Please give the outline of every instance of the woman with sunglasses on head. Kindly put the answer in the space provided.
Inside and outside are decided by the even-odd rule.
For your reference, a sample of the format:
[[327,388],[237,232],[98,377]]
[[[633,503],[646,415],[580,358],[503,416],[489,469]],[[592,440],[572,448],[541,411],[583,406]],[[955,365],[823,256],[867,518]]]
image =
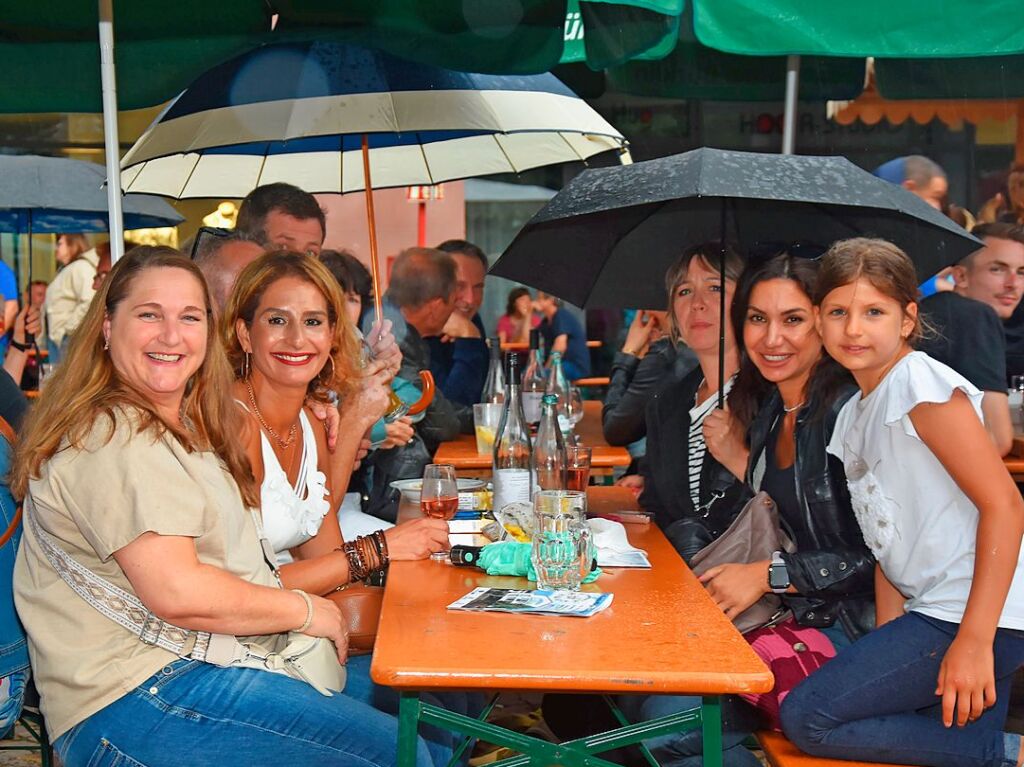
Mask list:
[[713,567],[700,578],[730,619],[740,614],[769,592],[780,593],[799,625],[820,628],[838,650],[873,628],[873,596],[874,559],[864,542],[852,510],[841,462],[825,453],[839,410],[856,389],[850,375],[825,353],[816,326],[812,298],[819,262],[782,252],[764,263],[749,266],[739,281],[731,312],[740,352],[740,370],[729,398],[729,410],[712,413],[706,422],[709,451],[754,489],[766,491],[776,504],[782,526],[796,547],[795,553],[779,551],[771,560],[729,563]]

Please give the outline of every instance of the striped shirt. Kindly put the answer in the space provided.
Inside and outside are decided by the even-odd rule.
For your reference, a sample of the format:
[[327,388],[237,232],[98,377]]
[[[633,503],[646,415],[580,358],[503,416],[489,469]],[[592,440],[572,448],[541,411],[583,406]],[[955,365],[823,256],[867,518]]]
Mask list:
[[[689,413],[690,424],[688,438],[688,472],[690,495],[694,508],[699,507],[700,489],[700,477],[706,452],[706,446],[702,426],[707,415],[718,405],[718,392],[716,391],[701,403],[695,404]],[[734,381],[734,377],[727,380],[724,390],[724,395],[728,396]]]

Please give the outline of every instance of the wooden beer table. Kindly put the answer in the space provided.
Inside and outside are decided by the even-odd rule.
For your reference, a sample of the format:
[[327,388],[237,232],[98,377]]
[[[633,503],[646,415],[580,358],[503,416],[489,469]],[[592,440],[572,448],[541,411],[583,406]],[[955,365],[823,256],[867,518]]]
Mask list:
[[[625,525],[631,542],[647,551],[652,570],[612,568],[584,589],[614,593],[612,606],[590,618],[448,611],[445,607],[477,586],[527,588],[524,578],[488,576],[479,570],[430,561],[391,563],[371,669],[373,681],[398,689],[400,695],[398,767],[410,767],[415,761],[418,724],[430,724],[511,749],[524,755],[501,761],[504,766],[551,765],[606,767],[612,764],[596,755],[672,732],[702,728],[705,766],[722,767],[721,694],[770,691],[774,682],[770,672],[714,603],[654,523]],[[702,696],[702,708],[632,725],[620,718],[622,728],[558,745],[424,703],[418,692],[432,690],[581,692],[599,694],[685,694]],[[631,494],[624,488],[590,488],[591,507],[602,512],[636,507]]]
[[[631,457],[625,447],[609,446],[604,438],[601,423],[601,411],[602,403],[598,401],[584,401],[584,417],[576,427],[576,432],[580,437],[581,445],[593,447],[591,476],[610,475],[615,467],[623,468],[629,465]],[[460,474],[467,476],[485,473],[489,475],[492,467],[492,457],[490,453],[482,454],[477,452],[475,435],[461,435],[454,440],[442,443],[437,449],[434,456],[434,463],[453,465]]]

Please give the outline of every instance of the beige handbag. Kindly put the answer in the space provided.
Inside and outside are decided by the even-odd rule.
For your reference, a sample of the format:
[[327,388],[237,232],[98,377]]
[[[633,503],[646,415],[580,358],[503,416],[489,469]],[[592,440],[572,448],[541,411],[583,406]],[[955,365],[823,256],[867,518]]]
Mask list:
[[[186,630],[155,617],[137,597],[102,578],[72,558],[36,521],[30,496],[24,502],[24,518],[51,565],[72,590],[103,615],[131,632],[144,643],[160,647],[182,658],[193,659],[223,667],[251,668],[282,674],[309,684],[326,697],[343,690],[346,679],[345,668],[339,663],[334,644],[329,640],[292,631],[287,634],[287,644],[279,651],[271,651],[259,645],[243,642],[233,635]],[[263,546],[264,556],[280,584],[275,558],[268,557],[269,544],[263,536],[261,524],[254,511],[254,521]]]
[[[760,491],[751,498],[725,531],[718,538],[695,554],[690,561],[690,567],[698,576],[718,565],[732,563],[748,563],[763,560],[770,560],[775,551],[795,552],[795,546],[781,529],[776,505],[767,493]],[[779,595],[768,593],[732,621],[741,633],[779,622],[787,617],[788,611],[783,608]]]

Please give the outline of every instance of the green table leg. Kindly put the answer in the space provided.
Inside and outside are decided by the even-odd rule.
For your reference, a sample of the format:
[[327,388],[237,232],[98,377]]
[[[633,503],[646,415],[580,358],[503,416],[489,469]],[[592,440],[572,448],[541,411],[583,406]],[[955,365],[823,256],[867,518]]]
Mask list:
[[398,741],[397,767],[415,767],[416,761],[418,734],[418,726],[420,714],[420,704],[418,692],[401,691],[399,702]]
[[703,762],[706,767],[723,767],[723,747],[721,701],[720,696],[704,696],[702,702]]

